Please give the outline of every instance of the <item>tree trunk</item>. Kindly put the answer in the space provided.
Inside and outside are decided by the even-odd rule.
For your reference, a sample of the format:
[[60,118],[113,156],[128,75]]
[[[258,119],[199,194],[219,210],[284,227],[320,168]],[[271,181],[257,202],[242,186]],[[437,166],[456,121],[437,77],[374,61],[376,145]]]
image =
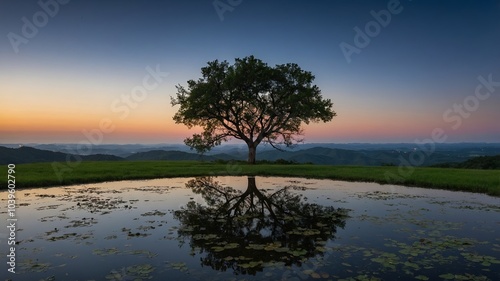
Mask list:
[[249,153],[248,154],[248,163],[251,164],[255,164],[256,160],[256,146],[253,144],[248,144]]

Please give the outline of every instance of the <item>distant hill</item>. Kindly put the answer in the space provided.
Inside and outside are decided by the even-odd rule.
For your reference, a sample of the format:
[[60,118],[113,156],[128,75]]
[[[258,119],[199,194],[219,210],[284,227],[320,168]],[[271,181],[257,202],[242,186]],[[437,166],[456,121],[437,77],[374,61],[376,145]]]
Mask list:
[[67,156],[65,153],[42,150],[37,149],[30,147],[11,148],[1,147],[0,145],[0,164],[17,164],[28,163],[41,162],[62,161],[66,161]]
[[200,155],[192,153],[177,151],[153,150],[152,151],[135,153],[125,158],[128,160],[168,160],[172,161],[185,160],[202,160],[211,161],[216,159],[211,156]]
[[154,160],[177,161],[202,161],[229,160],[241,160],[238,158],[232,157],[231,155],[223,153],[212,155],[201,155],[196,153],[192,153],[180,151],[151,150],[153,151],[135,153],[127,157],[126,156],[126,160],[130,160],[134,161],[139,160]]
[[436,167],[452,168],[475,169],[500,169],[500,154],[495,156],[483,156],[475,157],[463,162],[457,163],[446,163],[434,165]]
[[[42,150],[30,147],[8,148],[0,146],[0,164],[19,164],[28,163],[47,162],[60,161],[58,162],[66,161],[71,154],[68,154],[60,152],[55,152],[46,150]],[[125,160],[122,158],[114,155],[94,154],[96,155],[80,156],[83,161],[112,161]]]
[[85,161],[121,161],[126,160],[123,158],[118,156],[106,154],[94,154],[90,155],[85,155],[81,156],[84,162]]
[[[305,149],[289,151],[265,150],[257,150],[257,161],[271,161],[284,160],[288,162],[328,165],[351,165],[364,166],[399,165],[403,159],[408,160],[412,154],[417,155],[424,155],[422,151],[405,149],[379,149],[353,150],[322,147],[314,147]],[[203,161],[232,160],[245,161],[248,153],[243,149],[219,150],[217,154],[200,155],[196,153],[176,150],[171,150],[162,148],[153,150],[136,152],[124,157],[103,153],[79,156],[84,161],[119,161],[156,160],[175,161],[188,160]],[[457,147],[457,150],[437,150],[433,153],[424,156],[422,166],[432,166],[487,169],[496,169],[499,165],[499,156],[471,158],[478,154],[485,153],[491,153],[497,148],[469,148]],[[7,164],[12,163],[17,164],[42,162],[65,161],[74,154],[39,149],[31,147],[9,148],[0,146],[0,164]],[[133,147],[140,150],[145,147]],[[104,148],[95,150],[101,152]]]
[[262,160],[275,161],[279,159],[283,159],[289,161],[293,161],[299,163],[309,163],[331,165],[377,165],[379,161],[372,159],[362,151],[358,151],[339,149],[335,149],[320,147],[315,147],[309,149],[294,151],[285,151],[285,152],[274,150],[264,151],[257,155],[258,160]]
[[[414,150],[351,150],[320,147],[316,147],[307,149],[295,151],[286,151],[284,152],[273,150],[258,152],[257,159],[262,160],[274,161],[278,159],[282,159],[299,163],[308,163],[330,165],[353,165],[364,166],[399,165],[404,158],[407,162],[413,152],[424,153]],[[464,153],[454,153],[447,151],[435,151],[435,152],[423,158],[422,166],[427,166],[447,162],[458,162],[466,160],[470,158]]]
[[[324,165],[350,165],[365,166],[400,165],[402,159],[408,160],[413,151],[387,150],[352,150],[321,147],[315,147],[306,149],[293,151],[264,150],[257,152],[257,161],[274,161],[282,159],[290,162],[319,164]],[[234,150],[231,154],[225,153],[211,154],[202,156],[196,153],[179,151],[152,150],[152,151],[135,153],[125,159],[128,160],[168,160],[172,161],[181,160],[201,160],[205,161],[226,160],[235,160],[244,161],[247,157],[246,151],[242,150]],[[464,153],[461,154],[448,151],[437,151],[425,157],[422,165],[425,166],[448,162],[460,162],[469,159]]]

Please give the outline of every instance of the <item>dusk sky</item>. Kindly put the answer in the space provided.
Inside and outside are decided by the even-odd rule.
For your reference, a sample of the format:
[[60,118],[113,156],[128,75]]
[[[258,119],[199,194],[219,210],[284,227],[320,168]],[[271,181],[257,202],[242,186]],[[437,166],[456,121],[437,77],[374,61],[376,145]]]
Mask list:
[[[409,1],[261,1],[239,0],[167,1],[1,0],[0,9],[0,143],[77,143],[102,133],[102,143],[177,143],[196,132],[173,122],[172,117],[179,107],[171,107],[170,99],[176,92],[175,86],[200,77],[200,68],[215,59],[233,62],[237,58],[253,55],[272,65],[292,62],[313,73],[324,97],[331,99],[338,116],[331,122],[305,126],[305,142],[367,142],[390,143],[430,139],[435,128],[440,128],[447,137],[446,142],[500,142],[500,1]],[[140,97],[136,89],[147,89]]]

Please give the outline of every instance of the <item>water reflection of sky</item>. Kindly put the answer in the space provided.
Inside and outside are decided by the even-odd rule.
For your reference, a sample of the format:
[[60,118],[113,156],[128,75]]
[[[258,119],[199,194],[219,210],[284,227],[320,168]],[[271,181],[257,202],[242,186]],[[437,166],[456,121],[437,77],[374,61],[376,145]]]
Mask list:
[[[19,275],[14,280],[37,280],[53,276],[58,280],[85,280],[89,279],[132,280],[137,277],[167,278],[190,280],[229,280],[234,277],[231,271],[220,272],[207,267],[201,267],[199,261],[203,254],[192,251],[187,240],[178,239],[179,222],[173,218],[172,213],[183,208],[191,201],[208,206],[200,194],[195,194],[185,186],[190,178],[176,178],[139,181],[112,182],[64,187],[17,190],[19,231],[16,238],[21,242],[17,247]],[[462,258],[472,252],[485,256],[499,256],[500,198],[477,194],[386,185],[309,179],[256,177],[257,188],[270,194],[287,186],[305,186],[305,191],[295,190],[291,192],[302,194],[305,202],[350,209],[345,229],[338,228],[334,239],[327,241],[325,254],[303,260],[302,269],[296,266],[288,268],[277,265],[266,267],[254,276],[244,275],[245,279],[272,280],[280,279],[284,276],[294,276],[302,280],[319,277],[325,280],[339,278],[356,277],[355,265],[379,278],[392,276],[380,260],[371,260],[385,252],[399,252],[392,241],[411,244],[416,241],[439,243],[458,241],[466,246],[457,253],[442,252],[438,254]],[[484,266],[467,262],[467,274],[482,275],[493,280],[500,268],[495,262],[488,266]],[[244,191],[247,187],[247,177],[217,177],[216,181],[222,186]],[[411,274],[435,277],[448,272],[433,271],[422,269]],[[134,266],[152,265],[155,269],[149,273],[146,267],[140,276]],[[441,265],[440,270],[457,271],[461,268]],[[1,204],[6,205],[7,192],[0,192]],[[407,266],[401,261],[396,271],[408,271]],[[6,213],[3,207],[0,217],[5,222]],[[3,252],[7,246],[4,240],[1,246]],[[478,241],[468,245],[468,238]],[[320,275],[311,275],[311,268]]]

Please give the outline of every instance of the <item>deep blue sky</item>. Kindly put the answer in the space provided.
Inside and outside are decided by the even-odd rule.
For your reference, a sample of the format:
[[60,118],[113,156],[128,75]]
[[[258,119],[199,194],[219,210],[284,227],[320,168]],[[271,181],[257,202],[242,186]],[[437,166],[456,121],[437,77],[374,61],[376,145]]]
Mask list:
[[[332,99],[339,116],[331,123],[306,127],[306,140],[341,142],[397,142],[428,138],[435,127],[443,128],[449,137],[447,141],[500,141],[500,127],[496,120],[500,119],[500,86],[456,127],[458,121],[444,120],[443,113],[473,94],[478,82],[477,77],[492,75],[494,81],[500,81],[500,1],[400,1],[401,13],[391,15],[391,21],[348,63],[339,46],[343,41],[354,46],[355,26],[362,28],[374,18],[369,12],[385,10],[390,1],[256,1],[244,0],[231,11],[224,12],[222,22],[212,1],[93,1],[73,0],[59,7],[58,13],[26,44],[19,45],[17,54],[9,41],[8,33],[22,34],[23,16],[32,21],[33,15],[42,10],[37,1],[8,1],[0,2],[0,62],[0,101],[3,111],[0,115],[1,142],[75,142],[82,138],[81,131],[97,127],[100,119],[110,116],[118,127],[104,142],[178,142],[191,133],[182,126],[172,124],[171,117],[176,110],[170,106],[170,96],[175,93],[174,85],[198,78],[200,68],[213,59],[233,61],[237,57],[254,55],[272,65],[293,62],[314,73],[324,96]],[[110,110],[111,103],[139,83],[145,74],[145,66],[157,66],[171,75],[123,120]],[[33,124],[33,115],[40,121]],[[220,0],[219,3],[237,2]]]

